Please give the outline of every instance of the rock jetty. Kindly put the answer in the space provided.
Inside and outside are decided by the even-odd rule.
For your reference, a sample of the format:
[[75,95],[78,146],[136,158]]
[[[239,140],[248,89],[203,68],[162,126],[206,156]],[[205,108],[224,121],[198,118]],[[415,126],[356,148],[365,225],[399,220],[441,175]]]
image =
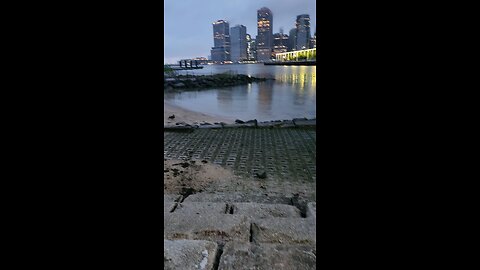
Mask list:
[[164,90],[185,89],[211,88],[218,87],[227,87],[232,86],[249,84],[255,82],[259,82],[273,79],[262,78],[258,78],[246,75],[240,74],[217,74],[213,75],[180,75],[173,77],[169,77],[164,79]]

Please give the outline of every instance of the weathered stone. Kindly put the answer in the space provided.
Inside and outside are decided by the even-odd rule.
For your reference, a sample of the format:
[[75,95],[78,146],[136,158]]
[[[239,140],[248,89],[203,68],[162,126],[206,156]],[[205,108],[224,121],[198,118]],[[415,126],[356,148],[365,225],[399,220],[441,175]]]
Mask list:
[[301,244],[316,244],[316,230],[315,222],[313,222],[309,219],[301,218],[270,218],[266,219],[258,219],[253,222],[252,227],[252,238],[255,243],[278,243]]
[[215,213],[216,214],[226,214],[227,210],[227,204],[225,203],[202,202],[201,202],[188,202],[184,203],[178,204],[177,208],[176,208],[174,213],[179,214],[185,214],[190,216],[193,217],[196,215],[207,215]]
[[227,241],[235,240],[244,241],[249,241],[250,235],[250,220],[246,217],[242,215],[212,214],[204,215],[201,214],[195,215],[175,213],[164,214],[164,239],[176,240],[177,239],[204,240],[215,241],[219,243],[223,243]]
[[311,218],[316,219],[316,202],[311,202],[307,204],[307,210],[306,214],[307,218]]
[[164,130],[166,131],[173,132],[193,132],[194,130],[195,129],[191,126],[164,126]]
[[289,120],[284,120],[286,121],[282,121],[280,124],[281,127],[295,127],[295,126],[294,122]]
[[165,194],[163,195],[164,197],[164,202],[176,202],[180,201],[182,196],[177,194]]
[[291,204],[291,197],[279,197],[275,196],[255,195],[248,194],[236,192],[237,193],[207,193],[203,192],[201,193],[197,193],[190,196],[185,199],[185,202],[224,202],[228,203],[239,202],[250,202],[270,204]]
[[197,269],[209,270],[213,269],[218,250],[216,243],[210,241],[194,240],[178,240],[172,241],[168,240],[164,240],[164,269],[174,270]]
[[212,124],[208,125],[200,125],[199,128],[202,129],[221,129],[223,126],[219,124],[211,125]]
[[165,202],[164,200],[164,212],[170,212],[176,207],[177,203],[173,202],[174,203],[170,202]]
[[259,127],[277,127],[281,126],[281,122],[275,122],[271,121],[273,122],[261,122],[256,125]]
[[224,124],[223,127],[226,128],[233,128],[250,127],[255,127],[255,124],[253,123],[244,123],[242,124]]
[[271,204],[249,203],[234,203],[232,206],[233,210],[233,214],[239,214],[244,215],[252,219],[275,218],[283,217],[286,218],[301,218],[301,214],[298,208],[290,205],[280,204]]
[[185,84],[183,82],[180,82],[173,84],[173,87],[176,88],[180,88],[185,87]]
[[300,121],[309,120],[306,118],[295,118],[294,117],[293,122]]
[[316,120],[305,120],[301,119],[303,120],[295,120],[294,122],[295,126],[302,127],[312,126],[316,126]]
[[258,245],[251,243],[245,243],[233,241],[227,243],[224,248],[223,254],[220,258],[219,266],[218,270],[246,270],[255,269],[296,270],[303,270],[316,269],[316,248],[308,245],[290,245],[264,244]]

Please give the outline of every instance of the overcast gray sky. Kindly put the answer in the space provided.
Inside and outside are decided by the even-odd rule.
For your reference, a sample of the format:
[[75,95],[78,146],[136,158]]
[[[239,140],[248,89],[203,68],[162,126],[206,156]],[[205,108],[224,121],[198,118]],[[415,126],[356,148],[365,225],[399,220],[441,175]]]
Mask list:
[[279,32],[280,27],[283,27],[284,33],[288,34],[289,30],[295,26],[296,16],[302,14],[309,14],[311,19],[311,34],[314,34],[316,22],[316,0],[164,0],[164,63],[175,63],[180,59],[199,57],[208,57],[210,50],[213,45],[213,30],[212,23],[217,20],[222,19],[226,20],[230,23],[230,27],[240,24],[245,25],[248,33],[254,38],[257,34],[256,23],[256,11],[263,6],[267,7],[273,12],[273,33]]

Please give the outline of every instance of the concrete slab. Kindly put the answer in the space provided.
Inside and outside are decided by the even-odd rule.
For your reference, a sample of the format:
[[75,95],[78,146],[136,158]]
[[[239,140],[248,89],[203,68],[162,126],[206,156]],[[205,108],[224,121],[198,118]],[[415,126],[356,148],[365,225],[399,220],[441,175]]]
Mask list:
[[270,204],[248,203],[233,203],[232,207],[233,209],[233,214],[239,214],[244,215],[252,219],[277,218],[301,218],[301,214],[299,209],[295,207],[290,205],[280,204]]
[[301,119],[299,119],[294,121],[295,126],[302,127],[316,126],[316,121],[315,119],[309,120]]
[[207,193],[203,192],[201,193],[197,193],[190,196],[186,198],[184,202],[224,202],[228,203],[239,202],[250,202],[270,204],[291,204],[291,197],[280,197],[260,195],[253,195],[242,193]]
[[227,204],[225,203],[200,202],[199,202],[183,202],[185,203],[178,204],[177,208],[176,208],[174,213],[176,214],[180,213],[181,214],[183,213],[192,216],[202,214],[202,215],[217,214],[226,214],[227,210]]
[[180,201],[180,200],[182,196],[177,194],[164,194],[164,202],[176,202]]
[[302,218],[269,218],[267,219],[257,219],[252,224],[252,242],[259,243],[301,244],[311,245],[316,243],[316,223],[310,219]]
[[314,247],[305,245],[288,245],[266,244],[257,245],[252,243],[244,243],[233,241],[227,243],[224,248],[223,254],[220,258],[219,266],[218,270],[240,270],[261,269],[290,270],[303,270],[316,269],[316,251]]
[[208,270],[214,269],[215,258],[217,254],[217,244],[211,241],[191,240],[178,240],[172,241],[168,240],[164,240],[164,269],[173,270],[197,269]]
[[246,217],[242,215],[212,214],[207,215],[203,214],[194,215],[174,212],[175,213],[164,213],[164,239],[175,240],[179,239],[202,240],[214,241],[218,243],[224,243],[232,240],[249,241],[250,237],[250,220]]
[[173,203],[165,202],[164,200],[164,212],[170,212],[176,207],[177,203]]
[[307,204],[307,210],[306,214],[307,218],[311,218],[316,219],[316,202],[311,202]]

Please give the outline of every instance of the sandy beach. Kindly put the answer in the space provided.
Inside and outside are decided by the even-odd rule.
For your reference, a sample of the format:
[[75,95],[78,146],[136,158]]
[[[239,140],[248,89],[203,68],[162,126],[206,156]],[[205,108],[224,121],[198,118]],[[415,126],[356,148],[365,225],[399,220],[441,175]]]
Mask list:
[[[165,101],[164,102],[164,125],[173,125],[178,122],[184,122],[191,125],[195,124],[199,124],[203,122],[207,122],[212,124],[218,122],[232,123],[236,120],[225,117],[215,116],[188,110],[177,106]],[[174,119],[170,119],[167,117],[174,115],[175,117]]]

